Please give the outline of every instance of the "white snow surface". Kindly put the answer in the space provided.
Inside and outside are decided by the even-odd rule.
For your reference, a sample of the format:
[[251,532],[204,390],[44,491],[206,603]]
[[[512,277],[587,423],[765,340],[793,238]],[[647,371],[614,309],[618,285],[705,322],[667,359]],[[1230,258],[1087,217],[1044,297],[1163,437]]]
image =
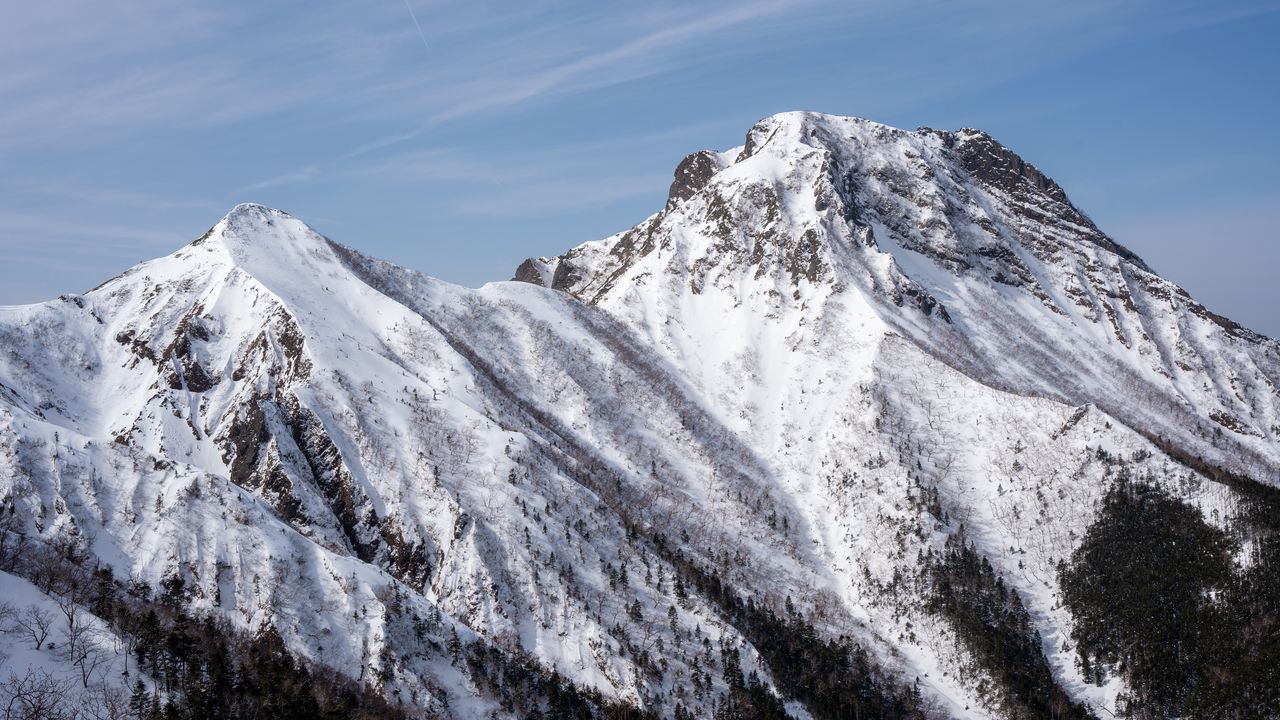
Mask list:
[[[1280,484],[1280,346],[1209,312],[1097,229],[1052,182],[977,130],[908,132],[854,118],[788,112],[759,122],[698,191],[624,233],[536,263],[541,285],[506,281],[468,290],[367,257],[324,238],[290,215],[256,205],[239,205],[197,242],[76,296],[0,311],[0,494],[41,538],[77,536],[118,575],[153,583],[181,573],[196,611],[216,613],[250,630],[270,621],[298,654],[363,679],[389,664],[389,686],[427,710],[480,718],[498,710],[443,651],[451,632],[522,650],[569,678],[631,703],[669,711],[675,700],[710,713],[689,682],[705,639],[739,644],[748,667],[755,656],[746,639],[697,596],[676,602],[672,569],[642,538],[659,533],[755,599],[780,609],[788,596],[823,633],[856,637],[891,671],[921,686],[938,716],[999,718],[997,699],[978,690],[984,674],[910,582],[920,551],[939,548],[958,522],[1028,605],[1058,682],[1077,699],[1111,711],[1121,684],[1087,685],[1076,670],[1068,615],[1057,599],[1056,564],[1074,550],[1117,469],[1113,456],[1226,523],[1233,493],[1166,456],[1155,439],[1260,481]],[[953,524],[945,526],[914,502],[923,487],[937,488]],[[635,659],[640,649],[666,663],[655,674]],[[412,632],[411,615],[431,619],[425,640]]]
[[[5,572],[0,572],[0,681],[9,686],[47,677],[67,705],[87,710],[94,707],[103,693],[110,692],[116,699],[127,697],[131,681],[141,679],[148,688],[152,687],[150,679],[140,675],[125,651],[125,646],[108,625],[85,609],[72,605],[60,605],[55,598],[42,592],[28,581]],[[25,632],[20,617],[30,613],[40,613],[48,620],[48,633],[39,639]],[[77,662],[69,649],[68,618],[82,627],[76,641],[87,661]],[[23,703],[14,703],[9,709],[16,716],[22,716]]]

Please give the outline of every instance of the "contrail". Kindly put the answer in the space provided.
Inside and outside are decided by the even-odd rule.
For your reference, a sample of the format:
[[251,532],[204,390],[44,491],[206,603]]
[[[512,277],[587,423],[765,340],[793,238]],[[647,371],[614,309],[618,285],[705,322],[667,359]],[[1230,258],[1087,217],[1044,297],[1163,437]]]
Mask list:
[[432,50],[428,41],[420,25],[415,13],[409,0],[404,0],[404,3],[410,15],[419,36],[427,50],[431,52]]

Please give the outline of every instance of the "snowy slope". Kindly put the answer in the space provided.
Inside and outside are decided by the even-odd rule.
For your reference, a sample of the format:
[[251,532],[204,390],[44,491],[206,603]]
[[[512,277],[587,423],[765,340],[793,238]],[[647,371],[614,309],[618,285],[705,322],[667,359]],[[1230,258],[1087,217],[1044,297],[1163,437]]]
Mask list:
[[[563,290],[617,317],[680,368],[710,410],[767,457],[788,496],[810,511],[809,524],[856,617],[865,611],[868,567],[886,579],[912,563],[920,544],[909,541],[886,558],[882,541],[896,527],[899,538],[930,522],[901,514],[916,481],[938,488],[955,515],[978,529],[982,549],[1033,605],[1050,660],[1072,693],[1109,707],[1119,687],[1091,688],[1079,682],[1065,635],[1071,620],[1058,608],[1054,567],[1073,550],[1116,468],[1098,459],[1098,452],[1142,460],[1127,472],[1163,478],[1174,492],[1220,518],[1229,516],[1231,492],[1168,460],[1150,440],[1220,469],[1280,485],[1280,345],[1209,311],[1096,228],[1051,180],[980,131],[903,131],[856,118],[786,112],[755,125],[741,148],[693,154],[680,165],[666,208],[630,231],[520,266],[516,278]],[[938,665],[927,641],[914,650],[918,670]]]
[[[358,676],[407,650],[384,610],[391,587],[400,588],[421,618],[441,612],[437,648],[454,628],[471,628],[499,647],[524,649],[566,676],[638,705],[680,687],[690,672],[680,654],[667,653],[660,673],[653,644],[680,636],[713,642],[739,639],[696,597],[680,604],[672,631],[673,575],[626,527],[656,522],[714,552],[754,537],[771,568],[756,568],[799,588],[817,583],[794,538],[777,538],[762,518],[741,507],[768,493],[761,461],[724,431],[698,423],[698,431],[679,429],[706,414],[683,395],[683,381],[604,316],[555,293],[516,283],[470,291],[375,263],[330,243],[287,215],[256,206],[240,206],[197,242],[172,256],[140,266],[85,295],[42,305],[5,309],[5,385],[13,400],[3,411],[8,484],[4,493],[45,537],[75,533],[120,574],[155,585],[174,574],[184,577],[194,607],[223,613],[249,630],[271,622],[300,654]],[[456,713],[470,694],[454,669],[430,654],[396,670],[408,689],[445,697]],[[710,498],[702,473],[724,473]],[[720,527],[707,521],[721,512],[741,519]]]
[[[74,707],[87,714],[95,712],[108,716],[108,708],[123,704],[128,689],[127,658],[120,653],[121,641],[107,625],[84,609],[63,603],[22,578],[0,571],[0,694],[7,695],[16,690],[29,699],[8,705],[8,711],[19,717],[27,717],[38,706],[50,715]],[[47,631],[42,630],[40,621],[46,624]]]
[[[908,133],[858,119],[791,113],[761,121],[741,149],[694,154],[679,166],[667,206],[634,230],[521,266],[514,281],[466,290],[365,256],[322,237],[288,214],[255,205],[239,205],[196,242],[79,295],[0,312],[0,498],[34,538],[76,542],[122,576],[153,585],[181,576],[193,611],[218,614],[248,631],[271,623],[295,653],[410,699],[425,712],[484,718],[509,706],[448,651],[451,634],[524,654],[582,686],[669,717],[678,703],[705,717],[723,690],[721,646],[741,649],[743,666],[773,683],[750,638],[703,592],[677,593],[678,560],[713,570],[736,592],[780,613],[788,598],[822,637],[851,636],[893,676],[919,685],[931,715],[999,718],[999,696],[946,622],[925,608],[918,557],[939,548],[959,523],[1027,603],[1058,684],[1076,699],[1111,709],[1120,681],[1090,686],[1077,673],[1055,579],[1116,473],[1149,474],[1217,520],[1228,523],[1233,492],[1166,457],[1163,446],[1266,482],[1280,479],[1280,347],[1207,311],[1095,228],[1050,180],[977,131]],[[949,515],[945,523],[921,499],[935,491]]]
[[[863,119],[785,112],[753,126],[742,149],[694,155],[712,158],[693,190],[679,180],[666,209],[631,231],[574,249],[561,258],[529,261],[562,289],[618,315],[682,359],[712,373],[719,362],[685,349],[706,339],[705,323],[720,326],[725,304],[739,317],[757,312],[794,326],[877,320],[985,384],[1075,404],[1095,403],[1149,435],[1168,437],[1215,464],[1280,485],[1280,345],[1211,312],[1097,229],[1054,182],[978,130],[906,132]],[[823,342],[841,335],[813,329]]]

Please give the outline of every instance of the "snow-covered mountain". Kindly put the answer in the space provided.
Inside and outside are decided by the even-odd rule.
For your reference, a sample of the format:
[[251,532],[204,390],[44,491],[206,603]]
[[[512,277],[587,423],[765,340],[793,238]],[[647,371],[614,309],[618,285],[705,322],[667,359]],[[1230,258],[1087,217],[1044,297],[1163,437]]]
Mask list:
[[175,589],[186,607],[252,634],[270,626],[302,661],[334,669],[427,716],[526,716],[549,709],[476,657],[532,669],[544,688],[563,683],[662,717],[749,716],[750,697],[770,696],[793,717],[832,717],[843,696],[817,687],[834,677],[887,715],[990,718],[1017,715],[1018,691],[935,603],[935,559],[963,537],[1016,597],[1043,686],[1100,715],[1115,710],[1125,677],[1082,670],[1071,633],[1079,621],[1062,601],[1058,571],[1082,542],[1116,477],[1144,477],[1233,533],[1246,487],[1280,484],[1280,345],[1209,311],[1099,230],[1049,178],[980,131],[903,131],[860,119],[787,112],[755,125],[741,148],[692,154],[679,165],[666,207],[633,230],[520,266],[513,281],[466,289],[360,255],[277,210],[241,204],[192,244],[76,296],[0,311],[0,493],[12,533],[77,552],[147,587]]
[[623,319],[699,378],[720,375],[719,363],[760,342],[722,317],[753,326],[759,314],[788,329],[795,347],[847,339],[849,332],[827,332],[823,323],[872,319],[881,326],[858,334],[893,333],[988,386],[1076,405],[1095,404],[1142,432],[1168,438],[1215,463],[1280,485],[1280,401],[1280,345],[1208,310],[1097,228],[1054,182],[986,134],[976,130],[907,132],[860,119],[787,112],[753,126],[744,146],[723,153],[699,152],[682,162],[666,208],[631,231],[523,266],[518,276],[562,289]]

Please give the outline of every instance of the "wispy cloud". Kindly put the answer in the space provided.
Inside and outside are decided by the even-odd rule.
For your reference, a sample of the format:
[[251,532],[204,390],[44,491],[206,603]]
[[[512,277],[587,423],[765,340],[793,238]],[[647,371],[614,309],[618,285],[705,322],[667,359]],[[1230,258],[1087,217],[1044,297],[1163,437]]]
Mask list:
[[175,196],[164,196],[153,193],[127,189],[113,189],[97,187],[46,184],[21,188],[23,193],[35,197],[46,198],[88,204],[125,207],[153,211],[209,209],[216,205],[208,200],[185,199]]
[[386,147],[387,152],[346,158],[327,172],[319,172],[314,164],[247,187],[246,191],[286,184],[321,181],[379,186],[415,187],[425,192],[434,187],[447,190],[454,197],[453,206],[457,212],[488,215],[547,214],[588,210],[627,198],[660,196],[671,181],[671,173],[687,146],[667,157],[655,158],[656,172],[640,168],[623,159],[647,149],[670,146],[678,141],[715,128],[732,125],[726,118],[616,138],[572,142],[488,153],[472,147]]
[[[1042,37],[1045,29],[1055,27],[1077,47],[1134,34],[1133,25],[1114,21],[1135,13],[1135,4],[1091,1],[1053,5],[1038,3],[1013,8],[987,0],[957,4],[930,0],[846,3],[824,0],[687,3],[661,2],[616,6],[467,5],[427,4],[420,17],[411,0],[400,5],[342,0],[321,6],[296,0],[266,7],[143,0],[123,4],[67,0],[56,3],[27,3],[8,8],[0,32],[0,151],[101,141],[106,130],[111,138],[145,138],[151,131],[223,126],[275,114],[295,115],[309,124],[371,123],[369,129],[399,126],[334,152],[354,155],[413,140],[435,125],[609,87],[693,67],[718,55],[747,54],[757,41],[774,47],[799,42],[827,24],[848,24],[852,46],[860,34],[899,33],[912,51],[927,56],[929,47],[908,44],[924,30],[977,37]],[[897,72],[904,90],[918,83],[988,82],[1032,66],[1050,53],[1014,42],[992,44],[982,77],[943,77],[900,62],[875,68],[889,82]],[[1174,3],[1141,33],[1168,32],[1276,12],[1280,2],[1218,8]],[[423,47],[433,49],[425,63]]]
[[173,232],[138,226],[130,226],[115,224],[91,224],[65,221],[57,217],[43,214],[0,211],[0,247],[7,252],[16,252],[24,249],[37,253],[48,254],[47,248],[40,248],[40,240],[53,236],[60,236],[67,241],[59,245],[60,252],[91,254],[101,254],[119,248],[122,244],[115,244],[110,248],[104,248],[100,240],[122,241],[125,247],[153,250],[170,247],[182,239]]
[[[418,116],[409,128],[368,140],[341,154],[343,160],[419,139],[434,126],[555,98],[592,91],[678,70],[704,61],[713,48],[744,50],[754,35],[767,27],[776,32],[804,17],[815,7],[830,5],[830,0],[794,0],[788,3],[770,2],[698,6],[637,5],[627,11],[539,24],[525,14],[490,18],[491,28],[479,28],[481,36],[492,36],[491,42],[472,44],[432,70],[364,88],[361,105],[375,105],[378,98],[394,97]],[[787,22],[765,23],[786,16]]]
[[319,165],[309,164],[292,171],[250,184],[241,189],[245,193],[269,188],[314,180],[320,173]]
[[403,1],[418,35],[427,51],[431,53],[431,47],[423,30],[411,3],[411,0],[405,0]]
[[563,94],[571,94],[653,75],[695,60],[694,48],[715,34],[741,29],[784,14],[791,16],[815,2],[645,6],[569,17],[517,8],[500,11],[429,8],[442,45],[429,64],[402,61],[413,45],[432,47],[410,3],[397,16],[385,7],[346,0],[317,9],[300,3],[279,13],[228,6],[211,9],[146,0],[124,6],[69,0],[62,2],[13,7],[0,31],[0,100],[7,110],[0,118],[0,151],[11,144],[95,142],[104,129],[116,136],[144,136],[150,129],[220,126],[272,114],[319,110],[309,121],[331,123],[373,119],[410,123],[410,129],[359,144],[375,147],[413,137],[422,127]]
[[794,12],[801,6],[815,3],[754,2],[730,6],[705,14],[689,7],[668,8],[665,12],[653,12],[643,21],[647,28],[611,47],[584,48],[581,55],[541,68],[533,68],[513,76],[489,76],[480,78],[463,88],[467,100],[430,115],[428,122],[441,122],[489,110],[507,107],[539,98],[594,89],[607,85],[619,84],[668,71],[693,59],[682,51],[693,43],[699,43],[716,34],[758,23],[787,11]]
[[[8,265],[29,268],[54,253],[92,270],[112,257],[135,259],[184,240],[160,229],[201,227],[238,199],[270,201],[332,217],[338,227],[356,228],[355,217],[380,223],[386,244],[413,222],[475,232],[476,247],[518,233],[532,254],[550,252],[587,230],[565,218],[589,216],[592,233],[622,208],[628,216],[659,202],[675,161],[700,145],[731,146],[757,114],[802,107],[895,121],[946,122],[950,106],[969,108],[1008,127],[1062,129],[1061,115],[1091,112],[1093,85],[1032,102],[1007,97],[1011,86],[1132,43],[1248,20],[1260,25],[1280,10],[1276,0],[1206,4],[1188,0],[1083,0],[1068,3],[998,0],[721,0],[617,4],[584,1],[447,3],[442,0],[351,0],[201,3],[194,0],[60,0],[7,6],[0,29],[0,249]],[[1158,182],[1194,184],[1209,155],[1238,170],[1241,160],[1218,149],[1191,148],[1185,170],[1170,167]],[[1125,168],[1101,161],[1081,190],[1125,194]],[[0,270],[0,286],[13,285],[25,271]],[[719,117],[700,129],[686,124],[710,116]]]

